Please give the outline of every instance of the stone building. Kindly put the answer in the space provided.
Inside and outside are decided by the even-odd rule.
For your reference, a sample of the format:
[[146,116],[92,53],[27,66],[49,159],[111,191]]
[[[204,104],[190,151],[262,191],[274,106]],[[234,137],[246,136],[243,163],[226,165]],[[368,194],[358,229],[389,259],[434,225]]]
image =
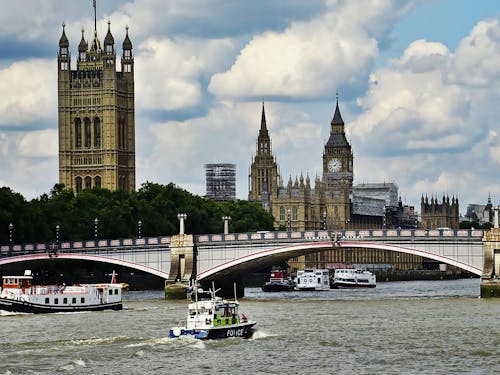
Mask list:
[[116,68],[117,53],[109,21],[107,33],[102,46],[97,34],[96,21],[93,38],[88,44],[83,31],[76,59],[76,69],[71,68],[71,55],[64,25],[59,44],[58,59],[58,122],[59,144],[59,182],[79,193],[84,188],[100,187],[112,190],[122,189],[128,191],[135,190],[135,120],[134,97],[134,61],[131,42],[128,35],[128,26],[122,46],[122,53],[120,61],[121,71]]
[[431,196],[430,203],[427,196],[421,198],[421,227],[424,229],[449,228],[454,229],[459,229],[459,205],[458,198],[452,197],[451,202],[449,196],[443,196],[442,201],[440,204],[437,198]]
[[344,229],[351,220],[351,207],[350,196],[352,192],[353,176],[353,155],[351,146],[345,135],[344,123],[339,108],[338,99],[334,115],[330,125],[330,135],[323,151],[323,177],[316,176],[313,187],[310,177],[301,175],[293,180],[291,175],[285,187],[282,178],[278,171],[276,160],[271,151],[271,142],[267,128],[264,105],[262,109],[261,125],[257,142],[257,151],[250,168],[249,181],[249,200],[262,202],[263,206],[268,208],[275,218],[275,227],[285,229],[301,231],[311,229]]

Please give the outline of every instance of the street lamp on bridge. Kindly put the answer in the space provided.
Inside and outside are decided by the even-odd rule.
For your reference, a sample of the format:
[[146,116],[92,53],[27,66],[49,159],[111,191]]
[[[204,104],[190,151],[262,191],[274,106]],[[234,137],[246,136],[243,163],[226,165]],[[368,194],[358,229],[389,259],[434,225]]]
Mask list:
[[187,214],[183,213],[179,213],[177,216],[180,222],[180,229],[179,234],[184,234],[184,222],[187,218]]
[[9,244],[12,245],[13,239],[13,231],[14,227],[13,223],[10,223],[9,226]]
[[291,232],[291,211],[289,208],[287,211],[287,231],[290,232]]
[[327,229],[327,213],[325,209],[323,212],[323,230],[326,231]]
[[141,238],[141,233],[142,221],[140,220],[139,219],[137,223],[138,225],[138,238]]
[[98,218],[95,218],[94,221],[94,236],[96,242],[98,238],[98,226],[99,222]]
[[56,248],[60,247],[59,246],[59,236],[60,226],[57,224],[55,228],[56,230]]
[[228,223],[231,219],[231,217],[229,216],[223,216],[222,219],[224,222],[224,233],[225,235],[229,233],[229,226],[228,228],[229,223]]

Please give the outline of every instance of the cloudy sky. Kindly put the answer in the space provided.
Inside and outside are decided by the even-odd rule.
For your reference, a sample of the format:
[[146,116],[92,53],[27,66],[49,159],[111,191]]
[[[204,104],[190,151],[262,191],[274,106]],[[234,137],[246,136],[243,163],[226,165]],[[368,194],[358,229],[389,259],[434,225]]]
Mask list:
[[[98,33],[102,41],[109,21],[119,52],[127,24],[135,55],[136,111],[136,174],[138,187],[142,182],[174,183],[196,194],[205,194],[204,162],[228,162],[237,164],[237,197],[245,199],[248,193],[248,170],[255,150],[263,99],[274,151],[285,182],[291,176],[321,174],[323,146],[327,139],[338,90],[340,106],[354,153],[355,183],[396,181],[403,201],[419,206],[421,194],[459,196],[462,213],[469,203],[485,203],[490,192],[494,204],[500,204],[500,1],[485,0],[253,0],[97,0]],[[32,0],[16,1],[1,0],[0,31],[0,186],[7,186],[31,199],[49,191],[58,180],[56,52],[64,21],[74,60],[83,27],[88,40],[93,30],[92,0]]]

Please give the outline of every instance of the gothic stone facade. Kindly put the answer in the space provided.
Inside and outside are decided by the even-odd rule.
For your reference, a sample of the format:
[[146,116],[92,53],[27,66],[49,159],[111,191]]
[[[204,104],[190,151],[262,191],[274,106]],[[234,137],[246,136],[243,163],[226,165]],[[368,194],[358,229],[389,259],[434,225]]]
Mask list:
[[287,229],[299,231],[319,229],[333,230],[346,228],[351,220],[350,203],[353,181],[353,155],[351,147],[345,135],[344,123],[341,116],[337,99],[337,104],[333,118],[330,124],[330,135],[323,152],[323,178],[316,177],[313,189],[309,176],[297,178],[293,181],[291,177],[285,187],[279,173],[276,161],[271,150],[271,142],[267,128],[264,105],[262,111],[261,126],[257,142],[257,152],[250,167],[249,184],[249,201],[260,201],[274,216],[276,228]]
[[421,197],[421,227],[425,229],[448,228],[455,229],[459,229],[459,205],[458,198],[452,197],[451,204],[449,196],[443,196],[442,203],[438,203],[438,198],[431,197],[430,204],[427,197]]
[[83,31],[77,54],[76,70],[71,70],[71,55],[69,51],[69,44],[64,28],[59,42],[58,61],[58,120],[59,142],[59,179],[61,183],[77,192],[85,188],[101,187],[113,190],[120,189],[130,191],[135,189],[135,147],[134,90],[134,61],[132,53],[132,44],[128,35],[128,27],[122,46],[121,71],[117,71],[115,45],[108,21],[108,31],[102,48],[95,29],[93,40],[89,46],[85,39]]

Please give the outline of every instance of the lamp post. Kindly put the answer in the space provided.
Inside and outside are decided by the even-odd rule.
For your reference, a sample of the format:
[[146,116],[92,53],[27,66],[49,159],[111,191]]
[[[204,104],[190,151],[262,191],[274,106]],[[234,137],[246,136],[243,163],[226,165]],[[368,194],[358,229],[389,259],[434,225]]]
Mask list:
[[187,214],[183,213],[179,213],[177,216],[180,222],[180,229],[179,234],[183,235],[184,233],[184,222],[187,218]]
[[98,238],[98,226],[99,222],[98,218],[95,218],[94,221],[94,236],[96,242]]
[[229,216],[223,216],[222,219],[224,222],[224,233],[226,236],[229,232],[229,230],[228,223],[230,219],[231,221],[231,217]]
[[323,212],[323,230],[326,231],[327,229],[327,213],[325,209]]
[[141,238],[141,233],[142,221],[140,220],[138,220],[138,238]]
[[383,229],[386,229],[386,208],[384,205],[383,210]]
[[55,228],[56,230],[56,248],[60,247],[59,246],[59,236],[60,226],[57,224]]
[[287,211],[287,231],[290,232],[291,232],[291,211],[289,208]]
[[14,226],[11,222],[9,225],[9,243],[12,247],[13,237],[13,230]]

